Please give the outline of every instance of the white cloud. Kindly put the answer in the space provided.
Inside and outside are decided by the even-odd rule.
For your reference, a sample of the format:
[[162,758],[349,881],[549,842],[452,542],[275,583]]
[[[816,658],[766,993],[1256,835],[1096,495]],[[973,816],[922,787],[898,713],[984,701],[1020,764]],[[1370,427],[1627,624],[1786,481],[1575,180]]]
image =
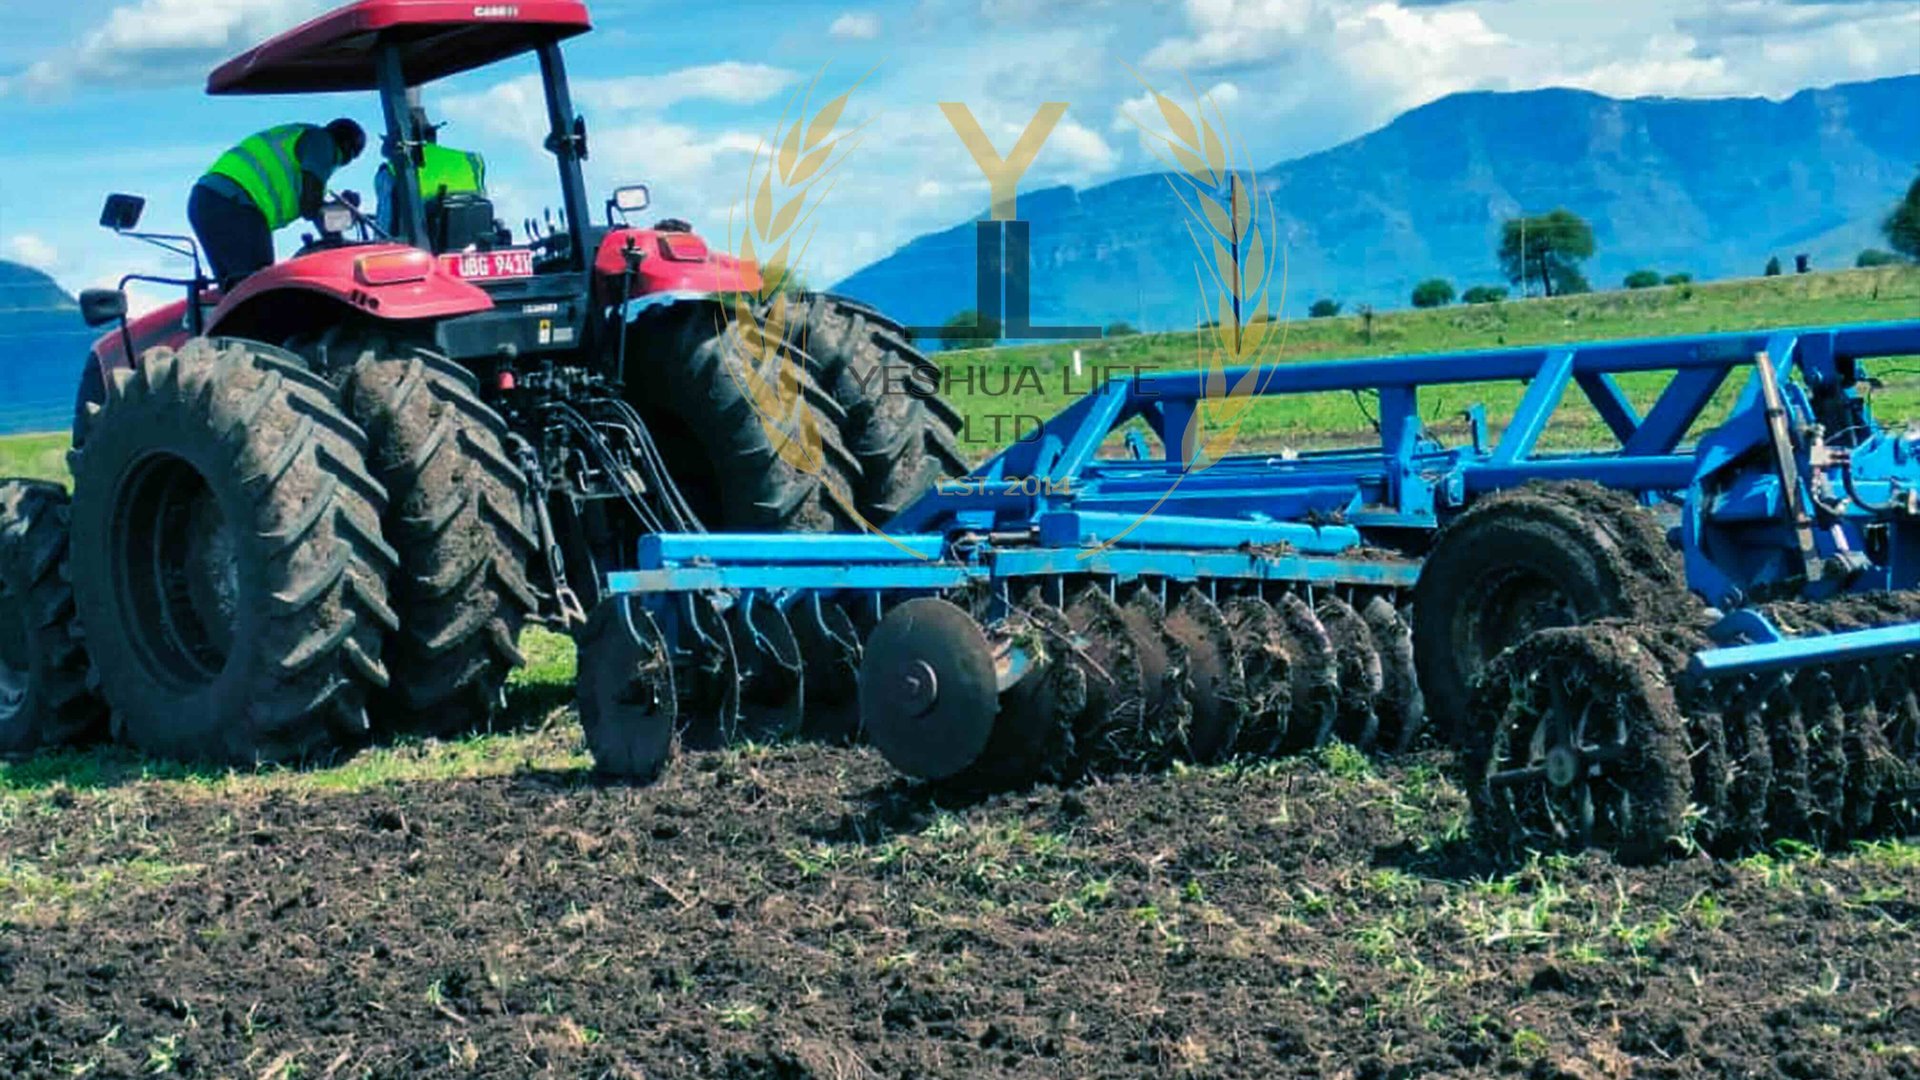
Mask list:
[[1055,173],[1065,178],[1091,179],[1109,173],[1118,164],[1118,155],[1100,134],[1068,117],[1062,119],[1048,140],[1048,148],[1056,151],[1064,161]]
[[9,238],[3,247],[8,259],[45,272],[53,272],[60,267],[60,253],[52,243],[34,234],[19,234]]
[[878,17],[870,13],[849,11],[840,15],[834,20],[829,29],[830,35],[836,38],[852,40],[869,40],[878,36],[880,27]]
[[201,79],[215,65],[325,9],[328,0],[140,0],[108,11],[104,21],[74,44],[28,66],[23,73],[0,81],[0,94],[19,92],[36,96],[54,95],[76,85],[110,83],[137,85],[157,85]]
[[1327,5],[1317,0],[1187,0],[1186,9],[1191,34],[1166,40],[1150,51],[1145,61],[1149,66],[1185,70],[1210,70],[1257,62],[1270,57],[1277,48],[1303,40],[1310,32],[1324,29],[1328,19]]
[[[596,117],[663,114],[675,105],[699,100],[747,106],[768,100],[798,80],[795,72],[764,64],[729,61],[686,68],[664,74],[575,81],[573,88],[576,105]],[[430,109],[457,122],[472,124],[492,133],[538,143],[544,139],[547,124],[542,86],[537,76],[526,76],[500,83],[479,92],[453,95],[428,103]]]

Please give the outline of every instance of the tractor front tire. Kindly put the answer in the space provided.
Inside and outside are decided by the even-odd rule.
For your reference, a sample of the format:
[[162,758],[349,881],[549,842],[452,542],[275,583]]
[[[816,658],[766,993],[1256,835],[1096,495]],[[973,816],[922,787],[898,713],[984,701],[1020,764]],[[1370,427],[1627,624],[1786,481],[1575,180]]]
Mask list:
[[789,343],[809,358],[818,382],[846,412],[841,438],[860,463],[861,481],[857,494],[862,515],[873,525],[880,526],[943,479],[966,475],[969,467],[960,446],[962,418],[940,395],[942,371],[909,342],[905,330],[869,307],[845,298],[822,294],[803,294],[787,298],[786,333]]
[[69,546],[69,496],[59,485],[41,481],[13,479],[0,482],[0,755],[12,755],[81,742],[106,732],[106,707],[87,685],[88,665],[77,628],[73,591],[66,578]]
[[[647,422],[675,482],[704,526],[715,531],[766,532],[833,532],[856,530],[861,468],[842,440],[845,412],[818,384],[801,356],[788,347],[731,322],[718,304],[680,303],[653,310],[631,325],[626,376],[629,399]],[[778,387],[790,403],[780,415],[754,399],[752,387],[756,377],[762,387]],[[802,454],[782,453],[782,447],[801,448]]]
[[333,389],[292,355],[261,344],[193,340],[180,348],[151,350],[136,369],[114,373],[103,406],[89,409],[87,441],[76,462],[71,562],[75,599],[101,692],[112,707],[115,736],[152,755],[243,764],[307,759],[362,743],[369,733],[366,696],[389,682],[382,658],[383,638],[398,627],[387,593],[398,557],[380,536],[386,492],[365,466],[365,434],[338,407]]
[[505,421],[480,400],[474,378],[463,368],[437,356],[415,350],[395,359],[368,353],[348,371],[341,396],[349,414],[368,434],[372,473],[390,492],[383,533],[400,557],[392,596],[401,624],[386,653],[394,675],[391,688],[373,698],[375,727],[380,731],[445,736],[487,728],[497,717],[509,673],[525,663],[517,645],[521,629],[542,607],[531,578],[541,545],[527,518],[527,479],[508,455]]

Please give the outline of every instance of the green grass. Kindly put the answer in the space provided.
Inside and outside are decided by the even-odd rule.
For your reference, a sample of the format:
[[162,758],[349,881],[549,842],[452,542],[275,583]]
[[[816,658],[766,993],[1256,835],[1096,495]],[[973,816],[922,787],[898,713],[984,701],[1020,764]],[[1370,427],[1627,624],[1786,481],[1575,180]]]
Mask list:
[[[1889,268],[1746,280],[1379,314],[1369,324],[1358,316],[1289,322],[1284,328],[1278,362],[1380,356],[1812,325],[1920,318],[1920,268]],[[1195,333],[1141,335],[1100,341],[940,353],[937,358],[948,374],[949,395],[968,422],[965,443],[975,458],[985,458],[1011,439],[1015,415],[1045,419],[1092,386],[1095,371],[1124,376],[1139,371],[1193,369],[1202,365]],[[1240,437],[1244,447],[1312,449],[1370,439],[1376,408],[1369,396],[1340,392],[1270,398],[1252,407]],[[1459,440],[1467,429],[1458,417],[1473,403],[1484,404],[1495,435],[1516,407],[1524,388],[1518,382],[1433,388],[1421,393],[1421,414],[1433,434]],[[1611,446],[1611,435],[1582,397],[1570,394],[1545,439],[1550,446]],[[1874,400],[1884,421],[1920,417],[1920,379],[1895,372]],[[1656,372],[1621,378],[1623,388],[1643,411],[1665,384],[1665,375]],[[1738,393],[1737,379],[1701,423],[1713,423]],[[1073,377],[1072,355],[1080,351],[1085,372]]]
[[0,438],[0,477],[15,477],[50,480],[65,484],[69,479],[66,457],[70,444],[69,436],[63,433],[23,435]]

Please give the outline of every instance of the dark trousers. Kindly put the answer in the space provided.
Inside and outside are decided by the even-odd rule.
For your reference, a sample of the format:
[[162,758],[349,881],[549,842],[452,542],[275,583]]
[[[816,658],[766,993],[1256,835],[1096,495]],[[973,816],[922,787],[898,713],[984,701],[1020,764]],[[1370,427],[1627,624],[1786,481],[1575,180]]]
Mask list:
[[213,279],[225,290],[246,277],[273,264],[275,256],[272,233],[263,214],[249,202],[239,201],[197,184],[191,193],[188,209],[189,220],[210,265]]

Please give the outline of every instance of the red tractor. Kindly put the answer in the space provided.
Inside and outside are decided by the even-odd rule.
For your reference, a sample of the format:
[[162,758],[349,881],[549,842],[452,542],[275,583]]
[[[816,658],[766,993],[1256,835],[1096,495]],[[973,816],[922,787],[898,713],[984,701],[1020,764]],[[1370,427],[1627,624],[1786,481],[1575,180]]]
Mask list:
[[[952,411],[932,396],[885,395],[908,380],[924,387],[930,367],[897,325],[853,301],[813,294],[796,299],[784,356],[744,347],[724,299],[761,288],[759,268],[716,251],[682,223],[628,224],[648,203],[645,187],[620,188],[595,212],[583,176],[589,129],[572,107],[560,44],[591,29],[579,0],[486,5],[438,0],[359,0],[255,48],[212,73],[211,94],[379,93],[386,122],[383,156],[394,177],[387,237],[346,196],[323,209],[321,235],[295,256],[222,293],[204,279],[190,241],[136,232],[142,200],[110,197],[102,225],[194,258],[192,274],[183,301],[129,322],[123,291],[92,291],[81,298],[90,325],[119,324],[94,346],[76,407],[72,502],[50,485],[0,487],[0,752],[96,735],[110,714],[112,735],[150,753],[243,762],[301,759],[387,734],[465,731],[493,719],[525,623],[580,629],[607,573],[636,565],[639,538],[656,531],[827,531],[880,521],[943,474],[962,472]],[[515,244],[484,198],[419,195],[422,131],[407,95],[432,81],[530,52],[539,59],[564,217]],[[826,469],[796,470],[777,453],[781,429],[758,418],[742,387],[747,366],[799,361],[806,409],[825,436]]]

